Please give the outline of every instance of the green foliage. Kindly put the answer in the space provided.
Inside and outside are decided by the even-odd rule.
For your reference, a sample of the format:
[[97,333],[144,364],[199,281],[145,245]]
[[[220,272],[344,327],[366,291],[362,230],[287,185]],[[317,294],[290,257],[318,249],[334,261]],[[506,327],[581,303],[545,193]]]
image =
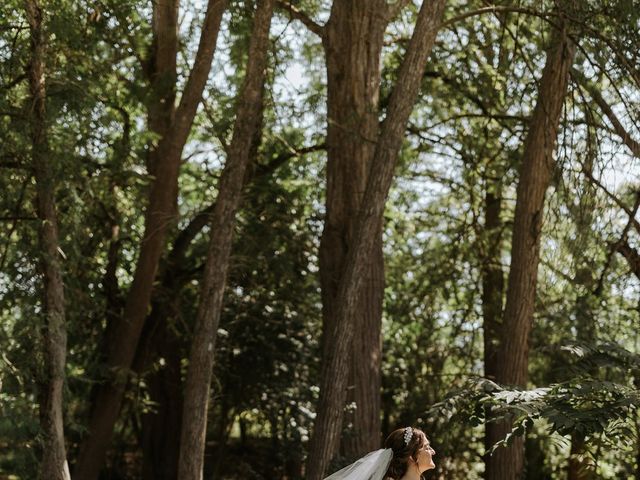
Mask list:
[[[638,250],[638,233],[620,206],[633,207],[637,190],[637,165],[587,93],[573,83],[560,127],[553,184],[547,195],[535,320],[531,340],[530,384],[523,390],[484,381],[482,272],[488,261],[496,262],[506,282],[510,260],[510,238],[519,166],[529,118],[534,108],[555,1],[522,1],[518,12],[481,14],[446,24],[440,33],[411,120],[385,216],[384,241],[386,287],[383,326],[383,433],[406,424],[424,425],[438,453],[438,478],[479,478],[484,454],[483,425],[502,416],[513,420],[514,429],[504,442],[523,434],[548,478],[564,478],[571,433],[586,435],[586,452],[602,478],[630,478],[635,467],[630,451],[638,446],[638,283],[629,263],[613,249],[622,240]],[[325,68],[322,42],[285,11],[275,13],[263,128],[240,213],[217,345],[209,435],[215,445],[211,457],[223,478],[283,478],[303,462],[315,413],[322,327],[317,251],[323,224],[326,101]],[[68,346],[65,422],[70,460],[75,460],[96,381],[104,377],[104,335],[111,316],[120,314],[143,239],[144,209],[151,179],[146,163],[149,149],[159,139],[148,127],[151,3],[137,0],[68,1],[45,0],[47,120],[50,157],[55,176],[67,306]],[[29,86],[25,73],[30,56],[29,32],[21,1],[7,0],[0,7],[0,426],[0,474],[36,479],[40,452],[37,387],[42,370],[42,313],[34,182],[30,168]],[[181,231],[216,198],[217,184],[232,133],[238,89],[242,85],[254,1],[237,1],[225,13],[211,76],[185,150],[179,181],[178,211],[161,268]],[[606,98],[637,141],[638,2],[601,0],[581,3],[579,68]],[[182,381],[199,298],[199,282],[208,244],[207,227],[190,242],[162,301],[175,300],[176,311],[165,321],[176,341]],[[158,407],[148,382],[167,365],[158,355],[141,369],[129,389],[109,460],[109,474],[139,469],[142,446],[140,417]],[[386,31],[381,90],[382,119],[416,14],[416,5],[406,8]],[[194,54],[203,13],[201,2],[181,2],[178,88],[184,85]],[[330,1],[303,0],[292,3],[321,24],[329,17]],[[484,228],[488,193],[500,198],[499,233]],[[486,6],[485,1],[448,2],[447,19]],[[587,179],[589,171],[609,192]],[[115,264],[115,286],[106,272]]]
[[[580,435],[588,439],[589,444],[613,448],[638,442],[635,420],[640,404],[640,390],[637,385],[640,362],[640,356],[612,343],[590,345],[573,343],[558,348],[567,356],[572,358],[571,367],[572,377],[568,380],[543,387],[526,390],[508,388],[486,379],[472,379],[462,388],[452,393],[444,400],[432,406],[429,411],[430,416],[442,419],[446,422],[478,425],[507,417],[512,423],[512,430],[506,437],[493,446],[493,450],[510,444],[514,437],[531,433],[535,422],[541,422],[550,433],[563,436]],[[621,373],[621,382],[606,380],[612,373]],[[599,376],[593,375],[594,370]]]

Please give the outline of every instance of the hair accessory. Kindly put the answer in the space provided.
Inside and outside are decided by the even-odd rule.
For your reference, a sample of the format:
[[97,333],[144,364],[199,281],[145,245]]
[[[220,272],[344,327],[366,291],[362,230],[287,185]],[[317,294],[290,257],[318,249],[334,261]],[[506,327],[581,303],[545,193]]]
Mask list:
[[406,427],[404,431],[404,441],[405,445],[408,445],[413,435],[413,431],[412,427]]

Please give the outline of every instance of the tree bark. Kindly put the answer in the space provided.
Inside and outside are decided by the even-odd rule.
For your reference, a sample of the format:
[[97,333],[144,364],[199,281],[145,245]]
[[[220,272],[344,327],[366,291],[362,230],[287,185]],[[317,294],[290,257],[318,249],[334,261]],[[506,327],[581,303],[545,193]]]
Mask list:
[[[502,270],[500,254],[502,222],[500,218],[501,206],[501,187],[498,180],[486,187],[485,196],[485,225],[486,245],[481,272],[482,278],[482,297],[484,357],[484,376],[495,381],[497,372],[497,359],[502,322],[504,285],[504,275]],[[489,453],[493,445],[501,439],[493,423],[487,423],[485,427],[485,466],[489,461]],[[485,476],[489,469],[485,468]]]
[[181,418],[183,401],[182,394],[180,340],[169,324],[178,311],[177,298],[167,298],[159,303],[155,303],[153,312],[149,319],[153,330],[147,337],[146,346],[141,364],[147,367],[159,357],[164,360],[157,370],[149,373],[146,377],[150,398],[155,406],[155,411],[145,413],[142,419],[142,480],[177,480],[178,462],[180,447],[180,436],[176,433],[181,430]]
[[485,236],[482,248],[483,255],[481,271],[482,285],[482,298],[484,355],[485,377],[495,380],[496,375],[503,305],[504,279],[501,262],[501,246],[503,225],[500,216],[502,208],[502,188],[499,180],[487,180],[485,191],[484,213],[485,217],[484,232]]
[[[179,0],[159,0],[153,3],[152,18],[152,25],[153,39],[150,51],[150,57],[145,66],[145,72],[151,88],[151,97],[147,106],[149,129],[156,134],[158,139],[162,139],[168,132],[172,124],[175,111],[177,68],[178,32],[177,27],[179,8]],[[159,149],[150,147],[148,158],[148,172],[153,176],[158,162]]]
[[[80,480],[93,480],[97,478],[119,414],[129,372],[148,310],[159,261],[165,247],[165,237],[170,224],[175,220],[178,188],[177,182],[182,152],[192,125],[211,66],[222,15],[226,6],[226,0],[210,0],[208,4],[196,58],[178,107],[170,116],[170,124],[152,156],[149,167],[155,178],[151,187],[145,218],[145,232],[132,284],[128,293],[123,315],[117,326],[107,356],[107,364],[112,376],[98,390],[89,421],[89,434],[82,446],[74,474]],[[155,64],[159,70],[154,74],[162,78],[175,77],[175,58],[177,51],[177,26],[178,0],[168,0],[154,3]],[[162,129],[161,122],[167,122],[166,114],[158,115],[153,128]]]
[[[325,27],[323,42],[326,57],[328,102],[326,214],[320,248],[320,275],[322,288],[324,347],[330,349],[335,340],[330,337],[335,320],[337,290],[342,274],[345,258],[352,245],[356,217],[359,210],[375,148],[374,140],[378,135],[380,60],[387,19],[379,13],[386,9],[385,0],[336,0],[333,4],[330,18]],[[343,444],[345,456],[356,457],[377,448],[380,434],[380,399],[381,321],[384,284],[381,224],[375,234],[376,240],[369,259],[362,288],[358,296],[359,307],[353,320],[355,332],[351,355],[348,403],[353,403],[355,407],[345,420],[347,435]]]
[[178,473],[181,480],[202,480],[208,406],[216,337],[221,311],[237,211],[239,207],[245,175],[256,133],[260,129],[262,115],[255,112],[262,112],[263,94],[269,43],[269,32],[275,0],[260,0],[254,17],[245,78],[239,98],[233,135],[226,164],[219,182],[218,194],[210,222],[211,233],[200,293],[200,297],[185,386],[181,443]]
[[[498,355],[497,381],[503,384],[525,387],[528,379],[529,337],[533,321],[541,233],[545,194],[551,178],[554,151],[560,117],[576,48],[567,31],[567,22],[562,21],[559,29],[554,29],[540,83],[538,99],[525,142],[519,178],[512,241],[511,261],[501,343]],[[493,480],[511,480],[521,478],[524,464],[524,442],[522,437],[516,437],[511,446],[496,450],[487,465],[487,478]],[[511,429],[510,423],[504,419],[496,424],[497,434],[504,438]]]
[[368,262],[380,228],[386,200],[392,181],[407,122],[418,92],[426,64],[434,43],[444,10],[445,0],[424,1],[389,103],[386,118],[382,123],[358,216],[351,249],[347,253],[337,291],[335,320],[329,337],[333,342],[325,348],[321,374],[320,395],[314,431],[311,442],[307,478],[311,480],[320,480],[338,444],[341,430],[348,378],[350,351],[355,330],[352,320],[357,312],[360,288],[367,272]]
[[[501,261],[502,240],[504,225],[501,219],[502,206],[503,178],[510,165],[494,167],[492,164],[499,162],[501,157],[497,152],[487,165],[485,181],[484,215],[485,219],[482,251],[482,265],[481,269],[482,287],[483,337],[483,347],[484,373],[485,377],[495,381],[496,377],[498,355],[502,325],[505,287],[504,274]],[[508,74],[508,51],[503,40],[507,26],[507,14],[498,14],[503,29],[497,57],[497,69],[505,79]],[[485,464],[485,479],[487,476],[487,466],[492,446],[500,440],[495,424],[491,422],[485,425],[485,452],[483,460]],[[501,129],[488,128],[485,132],[485,144],[490,144],[492,138],[500,138]],[[492,90],[487,90],[488,100],[495,105],[503,106],[500,97]],[[492,63],[494,57],[495,45],[489,44],[483,51],[486,59]],[[505,82],[501,82],[496,85],[496,90],[506,88]],[[498,147],[494,142],[494,148]]]
[[39,262],[44,282],[42,299],[45,321],[43,332],[44,352],[44,367],[43,378],[39,381],[40,423],[43,436],[43,456],[39,476],[44,480],[71,480],[66,455],[63,418],[63,391],[65,376],[67,333],[66,333],[63,277],[59,251],[58,226],[55,197],[55,176],[49,161],[49,147],[46,120],[46,77],[45,66],[46,36],[43,25],[43,12],[38,0],[29,0],[24,3],[30,31],[31,55],[28,71],[30,98],[30,127],[33,169],[36,186],[37,215],[40,221],[39,240],[41,255]]

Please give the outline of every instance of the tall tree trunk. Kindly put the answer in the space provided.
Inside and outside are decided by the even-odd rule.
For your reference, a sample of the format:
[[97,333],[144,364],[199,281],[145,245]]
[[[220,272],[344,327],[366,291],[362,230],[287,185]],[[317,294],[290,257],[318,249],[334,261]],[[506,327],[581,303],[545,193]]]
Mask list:
[[29,109],[32,149],[32,161],[36,185],[38,217],[40,221],[39,242],[41,251],[40,266],[44,278],[43,302],[45,321],[43,340],[44,344],[44,367],[43,377],[39,383],[40,413],[40,423],[43,436],[43,454],[40,475],[43,480],[70,480],[66,456],[63,417],[63,392],[65,373],[67,335],[65,321],[64,286],[59,254],[58,225],[55,198],[55,176],[49,161],[49,147],[46,122],[46,84],[45,61],[46,39],[43,24],[43,12],[38,0],[29,0],[24,3],[31,36],[31,55],[28,72],[31,105]]
[[[484,243],[481,247],[482,257],[481,277],[482,281],[483,343],[484,376],[492,380],[496,380],[498,354],[502,324],[505,283],[501,260],[503,223],[501,219],[503,186],[503,177],[510,165],[507,158],[507,165],[499,165],[501,155],[496,154],[488,163],[484,181],[485,181],[484,215],[485,219],[484,230]],[[484,478],[488,477],[488,463],[492,446],[501,439],[494,423],[487,423],[485,427],[485,450],[484,459],[485,467]],[[497,69],[505,79],[508,75],[509,57],[508,50],[501,39],[497,59]],[[504,81],[495,85],[495,91],[489,90],[488,94],[491,104],[503,106],[498,90],[507,88]],[[489,128],[485,131],[485,144],[499,146],[492,139],[500,137],[501,130]],[[495,45],[490,44],[484,49],[486,59],[494,59]],[[501,38],[503,38],[507,27],[507,14],[498,14],[503,30]]]
[[170,326],[171,321],[176,318],[178,310],[178,298],[174,292],[164,292],[165,296],[159,301],[154,303],[153,310],[144,328],[152,331],[143,334],[138,354],[143,357],[139,362],[141,369],[145,370],[160,359],[164,360],[145,377],[150,399],[155,406],[154,410],[144,414],[142,418],[142,480],[177,480],[179,445],[180,436],[176,434],[181,430],[182,395],[180,339]]
[[[574,218],[577,233],[574,241],[570,243],[572,253],[576,267],[574,278],[575,285],[581,287],[582,292],[578,295],[574,309],[576,321],[576,339],[580,342],[592,344],[596,341],[595,320],[595,309],[600,302],[600,294],[592,264],[593,260],[589,251],[594,247],[592,232],[594,226],[596,207],[596,192],[593,184],[585,179],[585,186],[577,207],[570,207]],[[574,432],[571,436],[571,446],[568,464],[567,480],[587,480],[595,478],[595,473],[586,456],[586,436],[582,433]],[[583,169],[588,175],[592,176],[595,153],[592,149],[588,149]],[[589,373],[594,376],[598,373],[595,368]]]
[[346,257],[336,296],[334,321],[328,337],[331,341],[324,350],[319,401],[313,436],[311,441],[307,479],[320,480],[339,442],[348,383],[350,351],[355,330],[352,321],[359,306],[359,292],[368,269],[369,257],[378,237],[386,200],[392,181],[407,122],[418,92],[426,64],[434,43],[444,9],[445,0],[432,0],[423,2],[413,34],[394,89],[390,99],[386,117],[381,126],[363,197],[357,219],[351,247]]
[[[170,224],[175,220],[178,188],[177,181],[182,152],[191,128],[211,66],[222,15],[226,6],[226,0],[209,0],[196,57],[178,107],[171,116],[171,127],[167,129],[151,159],[149,167],[155,178],[151,188],[145,218],[145,232],[132,284],[128,294],[122,318],[115,327],[115,333],[107,354],[107,365],[111,373],[110,380],[99,388],[93,406],[89,422],[89,434],[82,446],[74,474],[80,480],[93,480],[97,478],[117,420],[128,377],[142,329],[149,308],[152,290],[159,261],[164,250],[166,233]],[[168,0],[154,4],[155,65],[166,70],[153,73],[162,78],[175,77],[175,57],[177,50],[177,24],[178,0]],[[157,127],[168,120],[158,113]]]
[[495,379],[497,364],[498,344],[501,322],[504,285],[504,281],[500,258],[501,231],[502,225],[500,218],[501,206],[501,190],[499,185],[491,185],[485,192],[485,226],[486,240],[486,255],[483,259],[482,272],[482,304],[484,333],[484,352],[485,374],[487,378]]
[[[345,258],[352,245],[355,222],[364,191],[375,148],[373,141],[378,135],[380,60],[387,17],[379,13],[386,9],[385,0],[335,0],[323,39],[326,58],[328,99],[326,215],[320,249],[320,275],[322,288],[324,349],[330,349],[335,340],[330,337],[335,320],[337,290],[342,274]],[[344,422],[351,425],[343,446],[346,456],[355,457],[378,447],[380,432],[380,375],[382,303],[384,286],[381,229],[380,225],[359,294],[359,307],[353,319],[355,332],[351,354],[348,402],[356,405]]]
[[263,96],[269,41],[269,32],[275,0],[259,0],[254,17],[245,78],[239,98],[233,135],[226,164],[219,182],[217,198],[210,222],[211,233],[203,277],[185,387],[179,468],[179,479],[184,480],[198,480],[202,479],[208,406],[216,337],[221,311],[237,211],[239,207],[244,180],[255,136],[261,125]]
[[[487,180],[490,184],[486,185],[484,210],[485,214],[485,241],[483,262],[481,271],[482,281],[482,297],[484,357],[484,376],[495,381],[497,372],[497,357],[498,353],[503,309],[504,279],[500,255],[502,222],[500,218],[501,206],[501,189],[500,180]],[[489,453],[493,445],[501,439],[494,423],[487,423],[485,435],[485,466],[489,461]],[[489,468],[485,468],[485,477],[487,477]]]
[[[567,31],[567,22],[560,23],[560,30],[554,29],[540,83],[538,99],[531,121],[525,144],[520,170],[513,230],[511,259],[501,345],[498,355],[497,381],[504,384],[525,387],[528,379],[529,337],[533,321],[541,233],[545,194],[550,181],[553,164],[552,156],[555,146],[558,126],[576,48]],[[524,439],[518,436],[510,447],[496,449],[488,464],[488,478],[492,480],[512,480],[521,478],[524,464]],[[497,423],[497,434],[503,437],[512,429],[510,423],[505,420]]]

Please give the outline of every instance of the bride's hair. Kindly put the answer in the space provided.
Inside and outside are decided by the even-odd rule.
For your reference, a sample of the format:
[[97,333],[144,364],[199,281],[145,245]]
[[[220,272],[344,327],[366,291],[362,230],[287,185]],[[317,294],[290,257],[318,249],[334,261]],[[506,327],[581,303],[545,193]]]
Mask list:
[[406,473],[410,464],[416,461],[419,450],[425,446],[427,442],[427,438],[424,432],[419,429],[407,427],[395,430],[389,435],[385,441],[385,448],[390,448],[393,452],[393,456],[385,477],[388,478],[398,480]]

